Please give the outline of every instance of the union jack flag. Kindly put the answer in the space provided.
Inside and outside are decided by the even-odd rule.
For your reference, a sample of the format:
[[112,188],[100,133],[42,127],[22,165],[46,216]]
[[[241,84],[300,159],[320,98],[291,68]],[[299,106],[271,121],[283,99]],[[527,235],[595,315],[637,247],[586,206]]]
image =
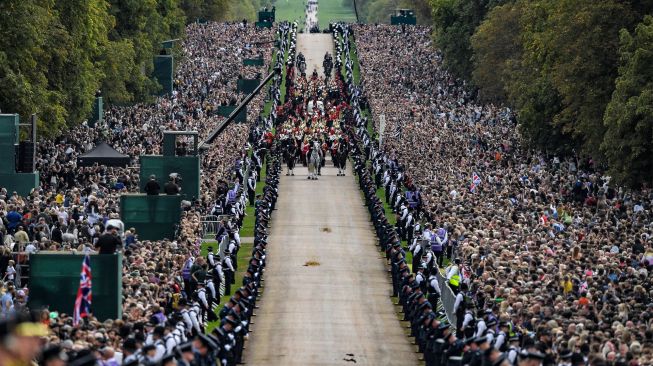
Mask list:
[[481,183],[481,179],[476,172],[473,173],[472,182],[477,185]]
[[473,172],[472,177],[472,182],[470,188],[470,192],[475,193],[477,186],[481,183],[481,179],[476,172]]
[[80,283],[75,302],[75,305],[73,313],[73,325],[77,326],[82,318],[89,316],[91,311],[92,295],[92,280],[90,260],[90,256],[87,254],[84,259],[82,264],[82,268],[80,276]]

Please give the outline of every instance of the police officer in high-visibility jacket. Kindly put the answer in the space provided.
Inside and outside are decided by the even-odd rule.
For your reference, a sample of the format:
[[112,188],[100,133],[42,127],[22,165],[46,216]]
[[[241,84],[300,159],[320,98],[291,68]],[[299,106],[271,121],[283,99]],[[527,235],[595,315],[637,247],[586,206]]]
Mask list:
[[461,261],[459,258],[456,258],[453,264],[448,267],[446,271],[446,277],[448,281],[449,285],[453,291],[453,292],[457,294],[460,285],[461,279],[460,267]]

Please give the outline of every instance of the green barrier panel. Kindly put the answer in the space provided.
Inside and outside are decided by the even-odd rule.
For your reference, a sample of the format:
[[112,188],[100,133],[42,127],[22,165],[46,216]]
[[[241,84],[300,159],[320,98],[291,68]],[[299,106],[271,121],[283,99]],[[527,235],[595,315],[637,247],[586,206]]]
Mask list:
[[272,28],[273,24],[272,22],[258,21],[260,22],[256,22],[255,25],[258,28]]
[[0,186],[5,188],[10,192],[16,191],[19,195],[24,196],[28,195],[33,189],[39,186],[39,176],[38,172],[26,173],[17,173],[16,168],[16,147],[19,141],[19,118],[18,114],[0,114],[0,155],[3,159],[0,159]]
[[[176,156],[186,156],[190,155],[194,156],[198,155],[197,144],[198,146],[198,135],[197,131],[163,131],[163,148],[162,155],[171,157]],[[178,138],[186,139],[184,140],[185,145],[182,149],[183,153],[177,154],[177,143]]]
[[93,105],[93,110],[91,118],[87,121],[90,127],[95,127],[96,123],[103,121],[103,97],[96,97],[96,98]]
[[38,172],[34,172],[32,173],[8,173],[6,174],[0,173],[0,187],[6,188],[10,194],[15,191],[21,196],[26,196],[35,188],[39,186],[39,179],[40,177]]
[[273,22],[276,20],[275,17],[275,11],[274,9],[271,11],[259,11],[258,16],[259,23],[260,22]]
[[168,40],[161,42],[161,47],[164,49],[170,49],[174,47],[174,43],[177,41],[179,41],[179,39],[170,39],[172,40]]
[[135,228],[139,239],[142,240],[161,240],[165,238],[173,240],[175,237],[175,230],[181,219],[181,202],[184,196],[178,195],[166,195],[150,196],[142,194],[128,194],[120,197],[121,219],[124,223],[126,228]]
[[417,21],[414,11],[411,9],[398,9],[395,14],[391,16],[391,25],[399,25],[403,24],[410,25],[416,25]]
[[145,185],[149,180],[150,175],[155,175],[163,192],[163,188],[171,173],[178,173],[182,180],[180,186],[182,195],[189,199],[195,198],[199,197],[200,187],[200,160],[199,156],[169,156],[145,155],[140,157],[140,162],[141,166],[140,173],[140,191],[144,192]]
[[[219,106],[217,109],[217,113],[221,116],[227,117],[238,107],[236,106]],[[245,107],[239,112],[234,121],[237,122],[246,122],[247,118],[247,108]]]
[[237,84],[237,88],[238,92],[241,92],[245,94],[249,94],[253,92],[258,86],[261,82],[261,80],[259,79],[238,79]]
[[249,59],[244,59],[243,61],[243,65],[246,66],[264,66],[264,59],[262,58],[253,58]]
[[173,90],[173,55],[157,55],[154,59],[154,77],[162,87],[162,89],[158,95],[162,95],[171,94]]
[[[72,314],[80,280],[80,276],[84,255],[54,253],[34,254],[30,256],[29,298],[28,305],[32,310],[47,307],[52,311],[56,311],[61,313]],[[122,254],[113,255],[91,255],[92,287],[92,297],[91,310],[93,314],[100,322],[109,319],[118,319],[122,317]]]
[[19,140],[18,136],[19,130],[19,118],[18,114],[0,114],[0,154],[3,158],[0,161],[0,173],[16,173],[16,167],[14,157],[16,153],[16,149],[15,144],[17,144]]

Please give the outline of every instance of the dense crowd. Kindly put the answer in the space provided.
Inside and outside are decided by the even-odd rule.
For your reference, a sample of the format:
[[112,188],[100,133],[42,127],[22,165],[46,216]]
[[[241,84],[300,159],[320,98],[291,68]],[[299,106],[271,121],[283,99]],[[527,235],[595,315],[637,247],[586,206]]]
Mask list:
[[[381,148],[371,136],[364,139],[364,152],[371,161],[373,181],[386,189],[386,199],[397,216],[396,236],[407,241],[408,248],[398,250],[393,267],[413,267],[398,290],[413,293],[412,282],[421,283],[426,295],[440,293],[423,272],[441,269],[456,297],[451,336],[448,330],[437,334],[448,344],[437,354],[463,355],[479,346],[495,362],[505,356],[512,365],[519,361],[509,349],[543,358],[543,364],[650,364],[653,360],[653,330],[650,326],[652,302],[651,274],[653,254],[652,200],[651,189],[631,190],[613,185],[591,158],[551,156],[522,146],[517,122],[509,109],[477,103],[462,81],[456,79],[443,68],[441,54],[433,48],[427,27],[408,27],[404,33],[397,27],[378,25],[356,25],[353,32],[361,67],[363,106],[369,107],[371,121],[361,115],[357,122],[361,131],[372,121],[377,132],[383,119],[385,123]],[[409,312],[424,301],[406,297]],[[443,269],[447,256],[452,263]],[[406,263],[408,250],[413,263]]]
[[[275,116],[260,116],[265,98],[271,101],[273,112],[280,101],[281,75],[276,76],[268,91],[257,96],[248,106],[248,123],[229,125],[202,156],[201,197],[189,197],[183,208],[181,224],[176,237],[158,241],[141,241],[133,228],[123,228],[120,219],[119,194],[139,191],[138,156],[144,154],[160,154],[163,130],[197,131],[203,139],[225,118],[216,113],[217,106],[238,104],[245,96],[235,90],[238,78],[256,78],[269,70],[274,38],[282,50],[290,48],[287,35],[293,28],[285,23],[276,31],[256,28],[240,23],[189,24],[182,47],[184,56],[175,74],[173,94],[159,98],[152,104],[139,104],[127,107],[112,106],[106,111],[104,122],[92,127],[84,124],[55,139],[41,142],[37,148],[37,166],[42,185],[26,198],[12,192],[0,191],[0,236],[3,243],[0,264],[3,283],[1,298],[0,355],[19,364],[26,363],[38,356],[42,340],[46,339],[41,360],[43,364],[69,360],[71,364],[93,364],[97,360],[104,365],[173,363],[211,365],[221,358],[223,366],[235,364],[239,359],[263,271],[265,251],[265,224],[276,196],[275,189],[280,164],[277,157],[267,158],[272,145],[263,136],[273,127]],[[71,315],[33,308],[31,316],[23,315],[30,294],[16,263],[39,251],[112,254],[117,249],[123,253],[123,318],[100,322],[91,315],[75,327]],[[252,255],[242,284],[231,291],[240,243],[238,232],[243,221],[247,203],[256,205],[257,230],[253,252],[240,255]],[[93,148],[102,140],[131,158],[130,167],[77,166],[77,157]],[[210,247],[207,256],[200,255],[203,216],[222,213],[216,229],[216,239],[227,244],[215,253]],[[255,201],[251,199],[250,186],[259,179],[262,166],[267,166],[264,194]],[[8,340],[21,339],[38,342],[23,354],[10,347]],[[243,59],[260,57],[266,61],[264,66],[243,66]],[[234,295],[218,314],[216,310],[223,295]],[[211,335],[204,335],[208,322],[219,320]],[[276,57],[277,67],[281,67],[283,51]],[[163,183],[169,177],[151,177]],[[119,230],[125,230],[122,239],[118,239]]]

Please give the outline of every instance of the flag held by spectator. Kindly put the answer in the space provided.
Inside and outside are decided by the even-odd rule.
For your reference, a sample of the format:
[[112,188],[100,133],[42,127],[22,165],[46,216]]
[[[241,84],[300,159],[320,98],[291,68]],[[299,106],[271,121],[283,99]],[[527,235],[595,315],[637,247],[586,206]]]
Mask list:
[[76,326],[80,323],[81,319],[90,316],[92,299],[92,280],[90,260],[90,256],[87,254],[84,258],[82,265],[82,268],[80,276],[80,283],[77,294],[73,314],[73,325]]
[[476,189],[477,186],[481,183],[481,179],[477,173],[475,172],[473,172],[472,177],[472,182],[470,188],[470,192],[475,193]]

